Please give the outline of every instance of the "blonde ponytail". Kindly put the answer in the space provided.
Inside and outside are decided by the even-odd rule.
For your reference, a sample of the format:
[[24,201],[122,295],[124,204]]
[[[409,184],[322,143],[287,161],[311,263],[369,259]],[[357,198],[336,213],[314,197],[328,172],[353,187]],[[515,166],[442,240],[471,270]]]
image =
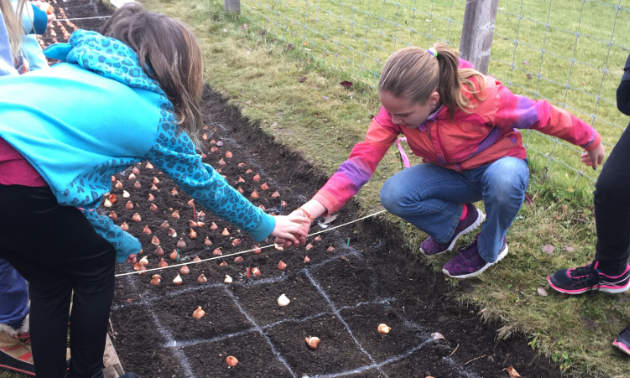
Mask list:
[[21,18],[24,7],[30,5],[26,3],[26,0],[19,0],[17,4],[17,9],[20,10],[16,13],[13,8],[10,0],[0,0],[0,7],[9,38],[11,47],[11,50],[14,60],[21,56],[21,39],[23,34]]

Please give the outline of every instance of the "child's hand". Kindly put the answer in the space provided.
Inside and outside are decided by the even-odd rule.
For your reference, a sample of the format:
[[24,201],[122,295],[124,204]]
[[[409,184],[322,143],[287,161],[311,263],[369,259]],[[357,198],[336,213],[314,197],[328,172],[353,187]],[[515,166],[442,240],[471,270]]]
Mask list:
[[126,263],[136,263],[136,256],[138,255],[133,254],[131,255],[129,255],[128,260],[127,258]]
[[276,225],[271,235],[280,238],[296,242],[298,242],[298,239],[306,238],[310,221],[304,214],[299,214],[302,212],[295,212],[287,216],[275,216]]
[[584,151],[581,155],[582,162],[588,166],[590,166],[595,170],[598,166],[602,164],[605,157],[605,147],[603,143],[600,143],[600,145],[590,152]]
[[304,245],[306,244],[306,237],[310,229],[311,224],[309,219],[301,209],[297,209],[290,214],[289,217],[296,217],[301,219],[301,224],[302,234],[296,239],[289,239],[281,237],[277,237],[275,240],[275,244],[282,246],[285,250],[293,246]]

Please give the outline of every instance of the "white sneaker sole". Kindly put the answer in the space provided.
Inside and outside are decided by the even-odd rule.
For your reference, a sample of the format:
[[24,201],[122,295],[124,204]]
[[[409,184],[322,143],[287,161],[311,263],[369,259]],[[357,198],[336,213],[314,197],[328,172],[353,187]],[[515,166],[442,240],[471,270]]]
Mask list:
[[485,214],[480,210],[476,209],[478,213],[477,219],[472,225],[465,229],[460,232],[453,240],[447,249],[441,252],[435,253],[427,256],[422,248],[419,249],[420,253],[428,257],[435,256],[448,252],[452,250],[456,244],[459,238],[471,232],[480,226],[484,222],[485,218]]
[[465,275],[455,276],[451,276],[447,270],[443,269],[442,272],[447,276],[451,278],[460,279],[464,279],[473,277],[477,276],[481,274],[490,267],[496,264],[506,257],[508,253],[508,247],[506,242],[506,246],[503,252],[500,253],[497,259],[494,263],[490,263],[486,264],[483,268],[478,271]]

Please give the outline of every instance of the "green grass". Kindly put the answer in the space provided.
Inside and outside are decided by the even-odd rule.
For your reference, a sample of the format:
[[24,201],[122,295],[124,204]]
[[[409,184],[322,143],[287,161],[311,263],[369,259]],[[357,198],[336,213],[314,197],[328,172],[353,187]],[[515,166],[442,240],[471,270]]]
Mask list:
[[[590,374],[599,377],[630,377],[629,361],[610,346],[612,340],[630,318],[629,297],[593,294],[574,298],[563,298],[550,292],[548,297],[536,296],[536,288],[546,287],[545,276],[560,268],[580,265],[592,259],[595,235],[589,188],[580,181],[575,187],[575,172],[562,170],[559,163],[552,163],[550,178],[545,175],[549,158],[532,154],[532,177],[529,192],[535,199],[534,205],[525,205],[508,234],[511,252],[503,262],[472,282],[475,289],[458,291],[458,300],[476,303],[483,317],[502,319],[504,326],[496,337],[506,337],[515,332],[526,334],[533,347],[553,357],[568,374],[575,376]],[[297,150],[325,174],[332,174],[347,157],[353,145],[364,137],[370,118],[381,106],[370,82],[357,81],[357,77],[369,78],[369,72],[351,73],[331,68],[331,63],[317,58],[293,40],[294,49],[281,40],[283,30],[266,27],[267,32],[245,17],[226,15],[222,10],[222,2],[210,0],[144,0],[146,7],[177,17],[190,25],[202,46],[205,78],[214,88],[230,98],[230,102],[240,107],[244,115],[280,142]],[[371,180],[356,197],[364,213],[379,209],[378,192],[385,179],[402,169],[393,147],[385,157]],[[385,220],[399,224],[413,252],[424,235],[396,217],[385,216]],[[441,258],[425,260],[438,270],[453,253]],[[355,86],[350,90],[345,89],[337,83],[354,77]],[[529,142],[544,147],[545,140],[533,132]],[[540,249],[549,242],[557,248],[550,257]],[[625,122],[612,108],[606,116]],[[574,248],[573,253],[563,250],[564,245]],[[335,63],[338,68],[344,61],[341,57]],[[294,38],[287,30],[286,39]],[[558,147],[555,157],[563,151]],[[352,69],[353,65],[347,65],[344,70]],[[412,163],[419,163],[411,155]]]

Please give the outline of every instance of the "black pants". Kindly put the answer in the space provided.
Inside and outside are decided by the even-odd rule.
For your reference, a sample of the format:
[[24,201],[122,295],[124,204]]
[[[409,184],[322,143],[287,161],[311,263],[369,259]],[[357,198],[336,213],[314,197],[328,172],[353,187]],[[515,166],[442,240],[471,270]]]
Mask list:
[[103,367],[103,358],[110,307],[113,299],[115,250],[109,243],[96,234],[93,228],[82,213],[75,208],[59,205],[48,187],[40,188],[0,185],[0,257],[9,262],[29,283],[29,293],[31,298],[30,319],[30,331],[37,378],[60,378],[66,375],[66,351],[69,309],[73,290],[70,339],[72,358],[69,377],[88,378],[99,374]]
[[624,269],[630,255],[630,126],[625,131],[608,158],[597,181],[594,198],[597,235],[598,236],[596,258],[602,266],[617,271]]

